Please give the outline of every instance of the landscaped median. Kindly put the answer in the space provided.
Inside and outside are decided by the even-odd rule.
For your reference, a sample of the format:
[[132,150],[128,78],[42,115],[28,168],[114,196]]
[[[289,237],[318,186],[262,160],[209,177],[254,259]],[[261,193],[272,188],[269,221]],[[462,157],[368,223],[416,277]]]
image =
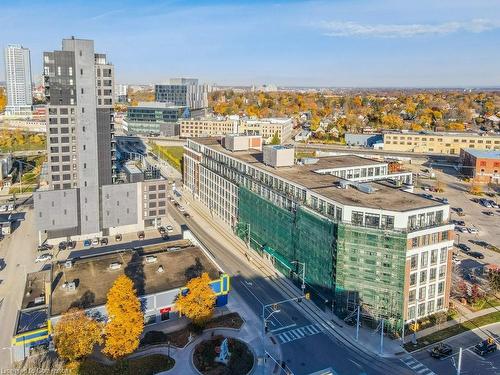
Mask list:
[[464,332],[486,325],[500,322],[500,311],[496,311],[491,313],[468,320],[462,323],[457,324],[435,332],[426,336],[417,339],[417,343],[415,345],[410,342],[404,345],[405,349],[409,351],[415,351],[427,346],[441,341]]
[[151,375],[171,369],[175,363],[173,359],[167,356],[158,354],[153,354],[142,357],[130,359],[118,360],[113,364],[107,365],[89,358],[85,359],[80,365],[78,369],[78,374],[85,375],[113,375],[117,374],[144,375]]

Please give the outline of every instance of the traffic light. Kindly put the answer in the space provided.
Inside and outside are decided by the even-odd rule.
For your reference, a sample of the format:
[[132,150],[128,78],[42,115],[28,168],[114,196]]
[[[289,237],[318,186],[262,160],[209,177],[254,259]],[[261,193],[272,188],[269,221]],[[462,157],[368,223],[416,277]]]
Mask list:
[[306,295],[305,296],[306,300],[310,300],[310,293],[308,292],[304,294]]

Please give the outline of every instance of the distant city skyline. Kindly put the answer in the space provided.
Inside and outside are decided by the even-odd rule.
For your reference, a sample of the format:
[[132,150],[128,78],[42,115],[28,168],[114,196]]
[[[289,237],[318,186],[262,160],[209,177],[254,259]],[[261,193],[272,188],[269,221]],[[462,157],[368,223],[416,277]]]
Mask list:
[[[3,0],[0,21],[4,26],[0,39],[2,49],[10,44],[20,44],[30,49],[34,81],[42,72],[42,51],[61,48],[54,42],[71,36],[95,40],[96,50],[106,50],[116,69],[117,83],[148,84],[165,82],[171,77],[194,77],[203,82],[238,86],[269,83],[279,86],[328,87],[500,87],[500,52],[497,47],[500,36],[500,2],[456,0],[405,2],[395,0],[323,1],[240,1],[234,0],[152,1],[145,4],[135,1],[109,1],[102,3],[95,0],[67,2],[56,0],[42,4],[29,1]],[[0,81],[6,81],[3,66],[0,70]]]

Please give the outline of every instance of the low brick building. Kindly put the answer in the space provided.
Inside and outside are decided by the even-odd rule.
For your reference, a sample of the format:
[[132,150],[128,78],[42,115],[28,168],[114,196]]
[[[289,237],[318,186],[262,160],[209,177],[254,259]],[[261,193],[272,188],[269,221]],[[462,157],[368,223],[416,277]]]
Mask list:
[[491,151],[471,149],[462,149],[460,156],[462,167],[462,173],[473,178],[475,182],[482,183],[500,183],[500,151]]

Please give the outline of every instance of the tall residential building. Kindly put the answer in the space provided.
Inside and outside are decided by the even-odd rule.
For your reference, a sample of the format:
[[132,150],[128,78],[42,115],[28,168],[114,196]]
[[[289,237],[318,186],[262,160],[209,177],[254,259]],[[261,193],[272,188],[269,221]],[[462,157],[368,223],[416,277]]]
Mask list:
[[20,45],[9,45],[4,49],[5,65],[5,73],[7,88],[7,102],[6,113],[10,115],[29,115],[31,110],[32,100],[32,83],[31,68],[30,53],[29,49],[25,48]]
[[[106,60],[106,55],[94,53],[94,41],[71,38],[62,40],[62,51],[44,52],[44,83],[48,105],[47,137],[49,190],[37,191],[34,195],[35,207],[40,232],[45,233],[47,238],[70,238],[77,239],[112,234],[118,231],[131,231],[144,229],[144,225],[158,222],[156,216],[156,199],[154,212],[151,216],[147,206],[143,209],[143,190],[155,191],[155,200],[157,190],[163,191],[161,199],[165,196],[166,185],[164,180],[133,183],[116,184],[116,152],[113,111],[114,67]],[[165,216],[165,201],[158,215]]]
[[353,314],[360,305],[363,317],[373,322],[383,318],[392,331],[400,331],[404,323],[447,309],[449,303],[454,227],[450,222],[449,205],[412,194],[412,172],[390,173],[387,163],[350,155],[305,159],[294,162],[294,148],[283,146],[263,146],[259,136],[227,136],[223,139],[214,137],[189,139],[185,147],[183,176],[184,186],[198,200],[226,223],[229,228],[284,274],[301,283],[302,263],[305,263],[305,282],[314,299],[327,308],[332,308],[342,317]]
[[210,87],[205,84],[199,84],[198,79],[184,78],[171,78],[169,84],[161,84],[155,85],[155,102],[166,102],[178,106],[187,106],[191,111],[206,108],[208,107],[208,94],[210,91]]

